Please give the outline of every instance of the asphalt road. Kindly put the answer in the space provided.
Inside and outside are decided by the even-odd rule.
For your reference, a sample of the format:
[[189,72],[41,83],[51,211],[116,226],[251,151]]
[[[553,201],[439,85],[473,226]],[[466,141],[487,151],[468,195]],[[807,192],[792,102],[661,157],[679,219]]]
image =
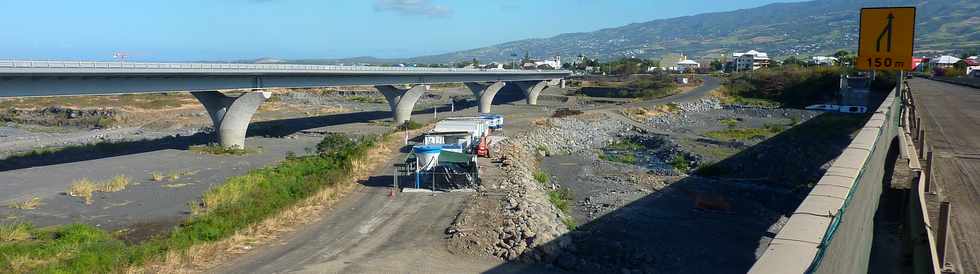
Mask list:
[[633,104],[627,104],[627,107],[634,106],[651,106],[675,102],[687,102],[697,100],[710,94],[714,90],[720,87],[721,80],[717,78],[708,76],[703,76],[704,81],[702,85],[690,91],[654,100],[649,100],[640,102]]
[[940,195],[951,202],[951,231],[948,243],[949,249],[947,255],[957,273],[980,273],[980,89],[950,84],[915,77],[908,82],[920,110],[921,122],[926,132],[927,143],[933,147],[935,164],[934,175],[935,181],[940,187]]

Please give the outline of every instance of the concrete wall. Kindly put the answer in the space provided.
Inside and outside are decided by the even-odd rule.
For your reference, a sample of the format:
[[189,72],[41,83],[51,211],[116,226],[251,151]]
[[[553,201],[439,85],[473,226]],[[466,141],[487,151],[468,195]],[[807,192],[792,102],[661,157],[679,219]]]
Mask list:
[[846,149],[841,154],[797,209],[750,271],[750,273],[867,273],[873,237],[874,217],[882,190],[886,158],[900,132],[901,105],[894,90],[884,101]]

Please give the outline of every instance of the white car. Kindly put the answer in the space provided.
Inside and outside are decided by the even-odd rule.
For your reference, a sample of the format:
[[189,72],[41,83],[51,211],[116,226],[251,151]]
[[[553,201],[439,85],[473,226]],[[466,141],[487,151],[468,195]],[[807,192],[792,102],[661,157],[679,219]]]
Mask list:
[[811,105],[806,107],[805,109],[810,110],[833,111],[835,112],[840,109],[840,106],[836,105],[826,104],[818,104],[816,105]]

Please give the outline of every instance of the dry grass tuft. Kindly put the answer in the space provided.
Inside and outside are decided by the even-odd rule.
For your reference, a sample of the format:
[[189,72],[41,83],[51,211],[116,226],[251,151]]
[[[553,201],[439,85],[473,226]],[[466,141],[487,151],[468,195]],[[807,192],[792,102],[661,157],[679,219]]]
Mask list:
[[0,243],[5,242],[9,242],[22,241],[30,239],[31,237],[30,231],[31,227],[29,224],[23,223],[16,224],[0,224]]
[[68,191],[68,195],[74,197],[79,197],[83,199],[86,204],[92,204],[92,197],[93,193],[97,191],[97,185],[92,181],[86,178],[82,178],[73,182]]
[[30,273],[30,270],[35,269],[39,267],[48,263],[47,261],[31,258],[31,255],[18,255],[11,257],[9,257],[7,266],[12,273]]
[[150,179],[155,182],[160,182],[164,180],[165,178],[165,177],[162,172],[156,171],[154,171],[150,173]]
[[99,191],[104,192],[116,192],[124,190],[129,184],[129,178],[124,175],[117,175],[108,181],[101,184],[100,185]]
[[15,202],[10,204],[9,206],[10,208],[26,210],[36,209],[37,207],[41,205],[41,199],[38,197],[32,197],[32,198],[26,201],[20,202]]
[[74,181],[67,192],[69,196],[82,198],[87,205],[92,203],[93,194],[96,192],[116,192],[124,190],[129,184],[129,178],[124,175],[118,175],[104,182],[98,182],[85,178]]

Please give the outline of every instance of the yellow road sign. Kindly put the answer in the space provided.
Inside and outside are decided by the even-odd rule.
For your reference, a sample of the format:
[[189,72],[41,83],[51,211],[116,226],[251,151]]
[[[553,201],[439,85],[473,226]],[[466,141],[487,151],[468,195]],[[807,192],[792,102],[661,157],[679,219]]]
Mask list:
[[889,7],[885,8],[862,8],[860,16],[860,33],[858,58],[855,63],[858,69],[869,70],[912,70],[912,59],[916,9],[912,7]]

